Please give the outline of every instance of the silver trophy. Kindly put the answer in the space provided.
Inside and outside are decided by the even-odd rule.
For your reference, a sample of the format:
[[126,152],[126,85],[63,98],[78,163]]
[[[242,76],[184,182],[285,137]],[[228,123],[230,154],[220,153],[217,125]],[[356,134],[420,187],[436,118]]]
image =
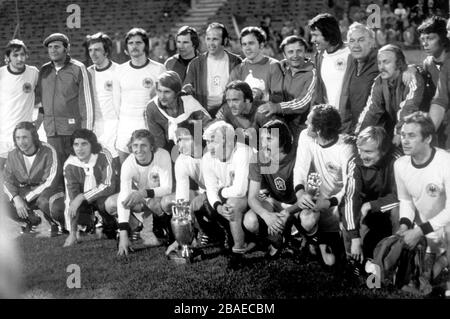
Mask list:
[[191,217],[189,202],[182,200],[177,200],[172,207],[172,214],[171,225],[174,236],[176,240],[181,247],[181,251],[178,251],[175,256],[171,258],[178,262],[181,263],[192,262],[194,255],[193,250],[190,246],[193,240],[194,236],[194,228],[192,216]]
[[313,172],[308,175],[307,183],[306,192],[312,196],[315,201],[319,195],[320,191],[320,187],[322,183],[322,181],[319,173],[317,173]]

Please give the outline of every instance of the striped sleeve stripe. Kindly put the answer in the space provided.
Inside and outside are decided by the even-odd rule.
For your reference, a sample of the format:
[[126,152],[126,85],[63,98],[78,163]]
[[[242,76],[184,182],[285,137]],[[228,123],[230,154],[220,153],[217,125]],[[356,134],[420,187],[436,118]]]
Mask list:
[[390,204],[380,207],[380,211],[383,213],[387,211],[392,210],[394,208],[399,206],[399,203],[398,202]]
[[90,83],[86,67],[81,62],[71,59],[72,63],[80,68],[82,73],[83,79],[84,94],[86,109],[86,122],[87,120],[86,127],[87,129],[92,130],[93,128],[93,108],[91,92]]
[[107,187],[111,186],[112,174],[112,157],[108,150],[103,149],[100,153],[104,155],[107,161],[107,166],[106,170],[107,170],[105,181],[96,187],[84,194],[85,198],[88,200],[92,199],[91,198],[105,190]]
[[398,112],[397,113],[397,119],[398,123],[401,119],[400,117],[401,115],[401,113],[404,107],[404,106],[408,100],[412,100],[414,97],[415,92],[417,88],[417,83],[415,78],[414,78],[410,81],[409,86],[409,91],[406,97],[399,105],[400,108]]
[[42,143],[43,147],[47,147],[51,150],[52,158],[52,164],[49,175],[44,183],[42,184],[26,195],[26,199],[29,203],[30,202],[36,197],[42,193],[45,189],[51,186],[55,178],[57,171],[58,163],[56,150],[50,145],[46,143]]
[[12,194],[8,189],[6,185],[4,183],[3,189],[4,187],[4,191],[8,197],[10,201],[13,199],[13,195]]
[[287,102],[281,102],[280,105],[282,109],[288,109],[297,110],[302,108],[308,105],[311,101],[313,92],[314,92],[316,80],[316,70],[314,69],[312,70],[313,74],[313,78],[305,96],[300,100],[295,100]]
[[374,88],[376,84],[376,82],[374,82],[373,86],[372,84],[371,94],[370,94],[365,107],[361,113],[356,126],[355,131],[356,136],[359,132],[364,121],[366,115],[369,110],[371,105],[372,105],[372,93]]
[[354,175],[355,163],[353,158],[349,164],[348,177],[347,192],[347,194],[345,198],[345,216],[347,223],[347,230],[352,230],[356,228],[355,225],[353,209],[352,200],[355,190],[355,184]]

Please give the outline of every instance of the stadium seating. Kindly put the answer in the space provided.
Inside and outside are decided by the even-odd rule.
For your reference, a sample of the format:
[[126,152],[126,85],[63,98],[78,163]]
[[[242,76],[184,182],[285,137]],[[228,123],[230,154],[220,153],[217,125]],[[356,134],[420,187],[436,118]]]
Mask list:
[[[82,44],[87,34],[103,31],[113,37],[116,32],[120,32],[120,38],[123,39],[124,35],[130,28],[138,26],[147,30],[151,36],[168,33],[172,25],[186,12],[190,5],[190,1],[168,0],[119,0],[97,1],[81,0],[75,1],[49,0],[45,1],[18,1],[18,7],[20,22],[20,32],[18,36],[25,41],[30,50],[30,57],[29,64],[39,66],[48,60],[47,53],[42,44],[44,38],[54,32],[62,32],[68,35],[72,43],[71,56],[84,62],[86,58]],[[0,42],[3,47],[12,38],[17,24],[15,0],[2,0],[0,4]],[[68,29],[66,25],[67,18],[71,13],[67,13],[65,8],[72,3],[77,3],[81,9],[81,29]]]

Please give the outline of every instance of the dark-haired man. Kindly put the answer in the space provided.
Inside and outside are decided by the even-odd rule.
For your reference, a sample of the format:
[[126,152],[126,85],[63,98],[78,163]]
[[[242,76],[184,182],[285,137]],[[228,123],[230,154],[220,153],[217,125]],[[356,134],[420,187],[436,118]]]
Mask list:
[[183,82],[186,76],[187,67],[192,60],[197,56],[200,43],[199,37],[197,32],[195,28],[188,26],[182,26],[178,31],[176,37],[176,45],[179,53],[172,56],[168,58],[164,64],[167,70],[171,70],[176,72],[180,77],[181,81]]
[[[305,219],[312,219],[309,228],[304,230],[312,236],[317,231],[316,237],[324,263],[329,266],[336,264],[336,259],[340,260],[343,249],[343,244],[339,234],[339,222],[338,205],[342,200],[345,193],[345,184],[347,180],[347,173],[348,163],[354,155],[354,149],[353,145],[346,143],[343,136],[339,134],[341,123],[340,115],[334,106],[323,104],[314,106],[307,119],[307,128],[300,133],[294,170],[294,183],[298,206],[303,210],[300,214],[302,225],[307,224]],[[308,184],[310,170],[319,174],[321,183],[317,194],[312,194]]]
[[114,105],[119,115],[119,122],[117,132],[116,146],[120,159],[122,164],[129,154],[128,145],[129,138],[134,130],[146,128],[146,122],[144,117],[144,113],[147,105],[156,94],[156,83],[159,75],[166,71],[165,67],[161,64],[148,58],[150,51],[149,37],[146,31],[140,28],[134,28],[127,32],[125,39],[126,53],[131,57],[129,61],[118,66],[115,72],[115,78],[113,84],[113,93]]
[[201,54],[192,60],[189,64],[183,85],[183,89],[188,93],[193,95],[208,112],[213,118],[223,103],[223,95],[227,84],[230,78],[230,74],[234,67],[242,62],[240,57],[224,49],[229,40],[228,36],[228,32],[224,25],[220,23],[214,22],[207,26],[205,40],[207,48],[207,52]]
[[4,190],[9,200],[10,209],[13,214],[13,218],[26,224],[22,227],[22,232],[33,232],[35,227],[41,222],[40,218],[34,211],[34,209],[40,209],[51,226],[51,237],[56,236],[61,233],[65,227],[64,222],[64,189],[61,182],[62,178],[62,172],[61,167],[58,162],[57,154],[54,148],[48,144],[40,141],[35,126],[30,122],[20,122],[15,128],[13,134],[16,148],[9,152],[5,167],[4,176]]
[[293,35],[284,39],[280,46],[281,52],[282,50],[285,59],[280,62],[284,75],[282,91],[283,97],[283,101],[279,103],[268,102],[262,105],[258,108],[258,112],[263,113],[265,117],[270,118],[274,115],[281,116],[289,126],[296,142],[298,139],[299,133],[305,126],[306,118],[315,89],[316,83],[316,70],[312,62],[304,56],[308,47],[305,40],[298,36]]
[[[76,243],[78,239],[78,225],[87,233],[94,231],[94,227],[103,228],[102,231],[110,238],[115,238],[115,221],[110,215],[106,213],[105,202],[108,196],[114,194],[117,180],[116,171],[113,163],[111,154],[107,149],[102,147],[97,140],[95,133],[86,129],[79,129],[72,134],[71,139],[73,148],[72,153],[64,164],[64,177],[66,189],[66,219],[70,230],[70,234],[63,246],[70,246]],[[99,214],[96,221],[95,210]]]
[[115,108],[113,102],[113,85],[114,73],[118,65],[110,59],[112,48],[112,42],[109,36],[104,33],[100,32],[87,37],[87,46],[89,55],[94,65],[87,68],[91,75],[94,92],[94,132],[98,139],[99,143],[109,151],[114,158],[118,158],[118,154],[115,148],[118,120],[118,112]]
[[[426,113],[416,112],[405,118],[401,131],[401,139],[403,151],[405,155],[397,160],[394,165],[394,171],[400,205],[400,225],[397,233],[402,236],[405,243],[409,248],[414,248],[422,237],[426,236],[427,244],[423,277],[428,282],[439,274],[433,270],[437,258],[448,249],[450,217],[449,199],[450,193],[450,170],[444,169],[450,165],[450,153],[430,145],[435,129],[432,120]],[[428,293],[432,290],[421,282],[420,290],[424,293]]]
[[[285,224],[291,216],[285,209],[297,203],[293,185],[293,173],[295,161],[295,154],[296,150],[293,146],[293,137],[287,125],[279,120],[273,120],[266,123],[262,128],[260,139],[261,139],[261,149],[256,163],[250,163],[249,172],[249,183],[248,202],[251,209],[244,214],[243,225],[248,231],[256,235],[263,240],[267,239],[269,243],[268,248],[268,255],[273,258],[281,249],[284,235],[289,235],[290,228]],[[264,199],[261,199],[260,190],[266,192]]]
[[23,41],[14,38],[7,45],[4,54],[7,65],[0,68],[0,114],[3,114],[0,118],[0,172],[2,171],[8,152],[14,148],[13,133],[15,126],[20,122],[32,120],[33,110],[35,102],[35,89],[38,78],[38,72],[37,67],[26,65],[26,61],[28,57],[28,50]]
[[313,105],[322,103],[326,103],[333,106],[340,111],[340,102],[343,83],[345,73],[349,64],[350,50],[344,45],[339,27],[338,21],[330,14],[324,13],[316,16],[308,24],[310,29],[311,41],[315,46],[317,51],[315,55],[315,64],[317,71],[317,82],[315,96],[313,100]]
[[279,62],[275,59],[268,57],[263,54],[263,50],[267,37],[264,31],[258,27],[251,26],[243,29],[240,34],[240,43],[245,56],[244,62],[232,70],[229,81],[240,80],[247,82],[253,90],[254,99],[257,101],[264,101],[281,102],[282,98],[282,86],[283,76]]

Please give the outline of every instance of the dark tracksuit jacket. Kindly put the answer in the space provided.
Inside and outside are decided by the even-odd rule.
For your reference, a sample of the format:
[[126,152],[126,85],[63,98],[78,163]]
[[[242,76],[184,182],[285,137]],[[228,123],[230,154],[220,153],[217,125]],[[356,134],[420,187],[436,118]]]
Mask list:
[[364,166],[359,156],[353,158],[348,165],[348,181],[346,187],[345,197],[340,207],[344,228],[352,239],[360,237],[359,233],[361,218],[361,208],[364,202],[370,202],[371,206],[371,213],[383,213],[391,210],[399,205],[397,197],[396,186],[394,174],[394,162],[401,155],[398,153],[389,152],[377,165],[369,167]]

